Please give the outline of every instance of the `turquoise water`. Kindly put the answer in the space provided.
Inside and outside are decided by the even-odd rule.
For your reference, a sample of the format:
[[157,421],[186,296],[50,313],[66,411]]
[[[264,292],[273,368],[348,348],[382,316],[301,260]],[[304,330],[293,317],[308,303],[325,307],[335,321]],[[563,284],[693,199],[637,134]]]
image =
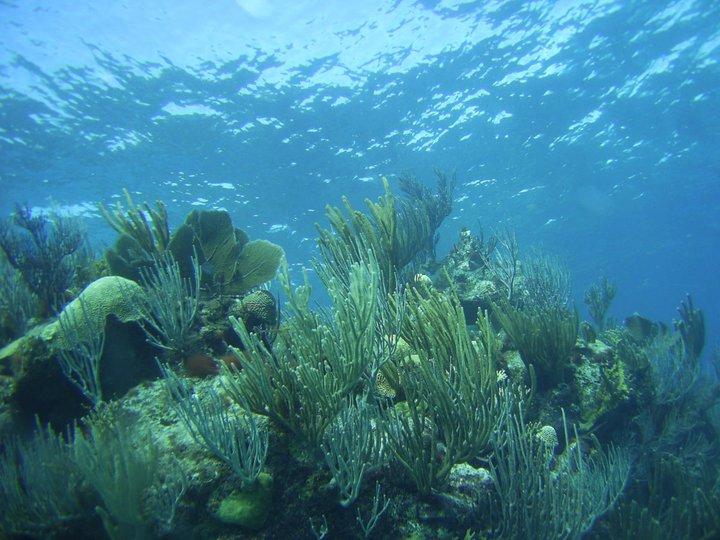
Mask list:
[[291,265],[307,265],[315,250],[314,222],[323,220],[322,209],[346,193],[355,204],[381,193],[380,177],[409,170],[431,183],[433,166],[458,173],[455,209],[441,231],[441,254],[455,241],[459,228],[514,226],[523,245],[540,245],[566,259],[575,277],[576,297],[601,274],[611,277],[620,289],[612,312],[620,318],[635,310],[668,322],[687,291],[706,312],[711,331],[718,327],[720,240],[720,63],[720,4],[711,0],[651,1],[361,1],[295,1],[144,2],[24,1],[0,2],[0,213],[6,215],[17,201],[43,208],[53,205],[86,216],[95,240],[107,244],[113,237],[94,206],[97,201],[112,202],[125,186],[140,200],[165,199],[175,224],[193,207],[225,207],[251,236],[268,238],[284,247]]
[[[226,539],[397,538],[407,540],[503,538],[720,538],[720,114],[720,0],[414,0],[172,0],[0,0],[0,538]],[[346,198],[358,210],[382,196],[388,184],[403,203],[387,195],[372,209],[373,218],[324,211]],[[314,289],[298,288],[304,269]],[[455,176],[452,196],[441,179]],[[85,248],[83,221],[95,251]]]

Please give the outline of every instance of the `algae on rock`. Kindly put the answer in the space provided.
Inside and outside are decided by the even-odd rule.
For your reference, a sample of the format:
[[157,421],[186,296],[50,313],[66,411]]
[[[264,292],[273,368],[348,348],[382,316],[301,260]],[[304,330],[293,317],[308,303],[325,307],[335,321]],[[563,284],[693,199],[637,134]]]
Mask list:
[[272,507],[273,499],[273,477],[267,473],[260,473],[255,484],[246,489],[234,491],[221,500],[215,514],[218,520],[229,525],[237,525],[252,531],[258,531],[262,529],[266,522]]

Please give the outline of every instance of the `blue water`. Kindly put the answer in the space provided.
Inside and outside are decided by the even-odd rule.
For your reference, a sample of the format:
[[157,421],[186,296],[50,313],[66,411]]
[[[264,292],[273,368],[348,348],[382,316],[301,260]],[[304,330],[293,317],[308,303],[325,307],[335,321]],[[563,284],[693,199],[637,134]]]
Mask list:
[[170,1],[0,1],[0,214],[8,214],[16,201],[86,215],[95,241],[108,243],[113,237],[95,209],[96,201],[113,202],[126,186],[138,201],[166,200],[175,224],[195,206],[228,208],[239,227],[284,246],[292,266],[307,265],[314,252],[315,222],[323,220],[323,208],[346,194],[355,205],[381,194],[380,176],[410,171],[432,183],[432,166],[457,173],[459,184],[453,213],[441,230],[440,253],[450,248],[460,228],[514,226],[524,246],[540,245],[565,259],[574,273],[577,298],[600,274],[610,277],[620,288],[612,313],[619,318],[636,311],[668,322],[687,291],[705,311],[713,336],[720,322],[720,2],[712,0],[594,1],[373,1],[221,0],[216,2]]

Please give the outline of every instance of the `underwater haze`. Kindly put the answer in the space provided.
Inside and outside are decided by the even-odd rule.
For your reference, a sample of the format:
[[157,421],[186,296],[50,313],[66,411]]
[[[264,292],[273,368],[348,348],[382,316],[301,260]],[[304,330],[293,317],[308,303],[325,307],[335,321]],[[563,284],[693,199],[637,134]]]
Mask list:
[[453,243],[460,228],[513,226],[524,245],[539,244],[568,261],[579,292],[600,275],[610,276],[620,287],[614,311],[670,319],[680,298],[690,291],[709,313],[712,328],[718,327],[720,240],[720,4],[711,0],[643,1],[293,1],[145,2],[5,1],[0,4],[0,211],[6,215],[17,201],[43,208],[54,204],[93,218],[92,230],[105,228],[95,208],[96,201],[113,201],[125,186],[140,200],[167,200],[174,223],[194,206],[227,208],[252,236],[266,236],[284,247],[292,264],[309,260],[314,251],[314,223],[322,220],[323,207],[345,194],[356,204],[381,193],[380,177],[409,171],[431,182],[433,166],[458,175],[454,213],[441,232],[441,251]]

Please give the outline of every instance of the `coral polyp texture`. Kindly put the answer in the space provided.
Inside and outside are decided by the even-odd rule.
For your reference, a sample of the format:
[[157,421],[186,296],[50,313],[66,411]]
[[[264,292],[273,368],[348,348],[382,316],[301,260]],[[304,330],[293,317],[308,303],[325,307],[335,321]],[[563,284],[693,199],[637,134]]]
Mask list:
[[[720,368],[720,353],[703,355],[708,335],[702,310],[687,296],[673,325],[631,314],[622,325],[612,316],[612,300],[623,292],[605,277],[583,295],[592,321],[584,321],[572,300],[571,275],[558,258],[537,252],[527,255],[513,230],[498,227],[491,235],[464,229],[446,257],[438,255],[438,231],[451,212],[454,178],[438,172],[435,192],[407,175],[399,183],[406,197],[396,196],[388,179],[378,201],[366,200],[364,212],[344,200],[342,207],[327,206],[328,226],[318,225],[317,283],[293,273],[281,247],[264,239],[250,240],[225,210],[196,209],[173,231],[164,203],[136,205],[131,198],[102,214],[119,236],[102,261],[88,261],[62,291],[40,300],[50,308],[32,313],[3,302],[2,395],[0,415],[0,526],[7,537],[172,538],[719,538],[720,476],[720,386],[708,367]],[[20,234],[6,221],[3,248],[8,254],[2,276],[25,275],[27,294],[3,278],[7,295],[29,301],[46,275],[33,281],[22,264]],[[51,235],[49,244],[34,242],[29,250],[36,259],[53,260],[50,245],[60,244],[61,265],[72,247]],[[50,225],[27,221],[27,228]],[[316,294],[320,284],[329,299]]]

